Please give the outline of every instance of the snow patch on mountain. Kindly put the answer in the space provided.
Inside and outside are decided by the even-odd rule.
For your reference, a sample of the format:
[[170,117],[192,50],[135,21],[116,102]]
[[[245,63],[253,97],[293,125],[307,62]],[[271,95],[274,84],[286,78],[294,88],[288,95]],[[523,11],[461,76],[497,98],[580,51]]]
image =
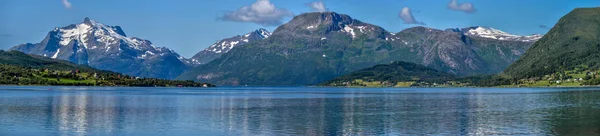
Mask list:
[[60,32],[61,42],[60,40],[59,44],[65,46],[69,44],[72,40],[77,40],[81,42],[87,48],[86,44],[85,44],[87,36],[89,36],[87,34],[92,28],[92,27],[84,23],[76,25],[76,27],[71,29],[58,29],[58,31]]
[[57,58],[60,51],[60,49],[57,49],[57,51],[55,53],[51,58],[56,59]]
[[[271,33],[264,29],[260,29],[246,34],[242,36],[238,36],[226,39],[218,42],[210,46],[206,49],[204,50],[210,51],[216,53],[225,53],[232,49],[236,46],[238,45],[247,43],[252,41],[258,37],[258,39],[264,39],[268,38],[271,34]],[[257,37],[252,37],[255,36]]]
[[472,28],[468,28],[468,30],[463,32],[466,35],[475,36],[485,38],[500,40],[511,41],[532,42],[534,42],[538,40],[544,36],[540,34],[536,34],[528,36],[521,36],[512,34],[496,29],[488,27],[470,27]]
[[140,59],[145,59],[149,56],[155,56],[156,54],[155,53],[150,51],[146,51],[145,53],[140,56],[136,57]]
[[353,38],[357,37],[356,36],[356,34],[353,28],[347,25],[346,25],[343,30],[345,32],[349,33],[352,37]]
[[265,39],[269,37],[271,37],[269,36],[273,33],[266,31],[268,30],[263,29],[259,29],[260,32],[262,37],[264,38],[262,39]]

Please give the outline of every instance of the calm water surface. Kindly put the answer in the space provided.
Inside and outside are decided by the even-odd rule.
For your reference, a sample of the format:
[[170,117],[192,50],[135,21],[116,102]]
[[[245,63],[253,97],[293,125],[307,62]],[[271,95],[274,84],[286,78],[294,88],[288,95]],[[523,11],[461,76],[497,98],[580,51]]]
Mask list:
[[83,87],[17,87],[5,86],[0,88],[0,135],[237,135],[470,135],[600,135],[600,89],[588,88],[518,89],[439,88],[435,89],[415,88],[393,89],[389,88],[371,89],[293,87],[281,88],[216,88],[212,89],[190,88],[105,88]]

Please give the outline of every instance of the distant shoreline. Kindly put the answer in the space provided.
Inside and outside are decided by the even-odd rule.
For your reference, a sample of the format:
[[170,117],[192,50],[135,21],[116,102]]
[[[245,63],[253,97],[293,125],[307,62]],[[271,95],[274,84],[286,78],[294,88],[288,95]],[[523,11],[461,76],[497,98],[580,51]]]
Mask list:
[[0,84],[0,86],[30,86],[47,87],[123,87],[140,88],[214,88],[218,86],[211,85],[206,87],[200,87],[182,86],[181,87],[175,86],[94,86],[76,85],[72,86],[66,85],[23,85],[5,84]]
[[558,86],[540,87],[516,87],[518,86],[510,87],[482,87],[472,86],[454,87],[376,87],[358,86],[310,86],[308,87],[323,88],[600,88],[600,85],[596,85],[598,86]]

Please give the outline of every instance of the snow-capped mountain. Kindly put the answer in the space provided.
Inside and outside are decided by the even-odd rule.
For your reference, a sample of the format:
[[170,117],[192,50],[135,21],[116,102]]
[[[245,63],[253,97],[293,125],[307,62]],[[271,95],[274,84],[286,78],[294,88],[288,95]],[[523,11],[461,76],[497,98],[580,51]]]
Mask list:
[[461,31],[466,35],[492,39],[510,41],[530,42],[534,42],[542,38],[544,36],[540,34],[535,34],[527,36],[523,36],[511,34],[500,30],[488,27],[485,27],[478,26],[474,27],[465,28]]
[[270,32],[262,28],[249,33],[248,33],[244,35],[239,35],[225,39],[222,40],[217,42],[205,49],[201,51],[195,55],[190,59],[193,64],[204,64],[209,62],[219,57],[223,54],[228,52],[232,49],[237,46],[243,45],[250,42],[265,39],[272,35],[271,34]]
[[80,64],[86,64],[99,69],[109,70],[135,76],[170,79],[179,75],[186,67],[187,60],[169,48],[163,47],[157,47],[150,41],[134,37],[128,37],[122,29],[118,26],[110,26],[90,19],[86,17],[82,23],[74,24],[63,27],[58,27],[48,33],[45,39],[40,42],[35,44],[29,43],[16,46],[10,49],[21,51],[30,54],[34,54],[53,58],[66,60]]

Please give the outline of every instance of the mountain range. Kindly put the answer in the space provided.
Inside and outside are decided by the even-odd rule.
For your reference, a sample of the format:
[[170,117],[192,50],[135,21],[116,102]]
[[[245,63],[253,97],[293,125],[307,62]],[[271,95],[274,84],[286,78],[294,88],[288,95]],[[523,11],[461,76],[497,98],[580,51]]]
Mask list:
[[224,39],[201,51],[188,60],[169,48],[156,46],[148,40],[135,37],[128,37],[120,26],[112,26],[106,25],[86,17],[82,23],[73,24],[63,27],[58,27],[48,33],[48,34],[40,43],[29,43],[18,45],[10,49],[36,55],[65,60],[78,64],[88,65],[98,69],[109,70],[134,76],[155,78],[172,79],[178,76],[186,70],[196,65],[207,63],[219,57],[233,48],[251,42],[267,38],[272,34],[263,28],[246,34]]
[[311,85],[320,83],[350,72],[375,65],[389,63],[395,61],[403,61],[417,63],[441,71],[463,76],[498,73],[520,57],[542,35],[520,36],[514,35],[495,29],[487,27],[473,27],[458,29],[439,30],[425,27],[413,27],[397,33],[389,32],[380,27],[354,19],[347,15],[330,12],[321,12],[317,13],[307,13],[296,16],[289,22],[278,27],[268,38],[247,43],[242,46],[236,46],[212,61],[194,68],[181,75],[176,79],[190,79],[215,83],[221,85]]
[[347,15],[332,12],[304,13],[295,17],[289,22],[279,27],[272,33],[262,28],[249,33],[224,39],[217,42],[188,59],[165,47],[157,47],[148,40],[127,36],[121,27],[106,25],[87,18],[81,23],[55,28],[39,43],[27,43],[16,46],[10,49],[37,55],[64,60],[104,70],[109,70],[134,76],[155,78],[193,80],[216,83],[222,85],[311,85],[326,81],[347,73],[379,64],[384,64],[396,61],[404,61],[420,64],[440,71],[462,76],[499,73],[510,64],[521,56],[541,35],[520,36],[511,34],[489,27],[472,27],[441,30],[424,27],[409,28],[397,33],[390,32],[380,27],[354,19]]

